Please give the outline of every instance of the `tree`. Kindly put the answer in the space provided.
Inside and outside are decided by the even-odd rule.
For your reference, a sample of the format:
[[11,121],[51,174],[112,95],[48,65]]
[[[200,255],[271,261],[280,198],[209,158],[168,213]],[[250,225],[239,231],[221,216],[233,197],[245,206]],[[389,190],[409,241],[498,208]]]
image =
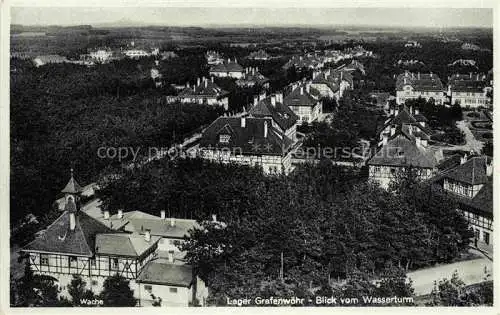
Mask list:
[[433,300],[426,305],[439,306],[468,306],[489,305],[493,305],[493,281],[488,281],[475,285],[466,286],[464,282],[460,278],[457,271],[455,271],[450,279],[443,279],[435,283],[434,287],[431,293],[432,299]]
[[84,299],[88,300],[92,300],[95,298],[94,293],[90,290],[86,289],[86,282],[82,279],[80,275],[73,275],[73,278],[67,288],[69,295],[70,293],[72,304],[75,305],[81,305],[81,300]]
[[27,257],[25,260],[26,263],[23,277],[21,277],[17,283],[17,293],[16,306],[30,307],[33,306],[64,306],[58,298],[59,288],[55,283],[57,280],[49,276],[34,274],[30,267]]
[[100,294],[100,298],[104,301],[104,305],[109,306],[118,307],[135,306],[137,302],[134,296],[134,292],[129,286],[129,281],[123,277],[117,274],[105,279],[103,286],[103,290]]

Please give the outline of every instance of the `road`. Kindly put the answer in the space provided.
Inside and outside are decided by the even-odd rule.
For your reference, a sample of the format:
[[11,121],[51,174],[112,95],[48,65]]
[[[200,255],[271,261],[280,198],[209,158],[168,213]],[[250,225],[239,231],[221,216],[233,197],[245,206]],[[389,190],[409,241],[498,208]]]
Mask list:
[[485,274],[484,271],[485,265],[488,272],[492,274],[492,261],[486,258],[479,258],[477,259],[470,260],[429,268],[423,269],[408,273],[407,277],[413,281],[413,286],[415,290],[415,296],[423,295],[431,293],[435,280],[440,280],[444,278],[450,279],[454,271],[457,270],[460,278],[464,281],[466,285],[477,283],[484,281]]
[[483,145],[483,142],[477,140],[469,128],[467,124],[467,122],[462,120],[463,121],[458,121],[456,124],[457,128],[464,132],[465,136],[466,143],[465,145],[461,145],[451,146],[446,149],[448,150],[461,150],[469,152],[472,150],[478,153],[480,153],[482,149]]

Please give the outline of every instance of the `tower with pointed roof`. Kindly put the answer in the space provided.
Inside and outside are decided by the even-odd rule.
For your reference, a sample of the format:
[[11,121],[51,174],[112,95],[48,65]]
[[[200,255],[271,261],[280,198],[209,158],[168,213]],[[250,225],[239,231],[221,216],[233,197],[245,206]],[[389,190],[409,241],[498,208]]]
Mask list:
[[72,200],[76,212],[76,205],[79,201],[80,195],[83,190],[82,188],[75,179],[73,169],[70,170],[71,174],[71,175],[70,179],[66,185],[62,190],[61,192],[65,194],[66,208],[71,207],[71,202],[68,201]]

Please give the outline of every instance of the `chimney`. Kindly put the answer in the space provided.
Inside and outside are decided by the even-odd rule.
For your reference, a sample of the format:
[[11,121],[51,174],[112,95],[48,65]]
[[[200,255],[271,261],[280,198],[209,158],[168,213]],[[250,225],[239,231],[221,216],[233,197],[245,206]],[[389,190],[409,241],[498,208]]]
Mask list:
[[214,77],[212,75],[211,80],[212,84],[214,81]]
[[75,214],[74,212],[70,212],[69,215],[69,220],[70,230],[73,231],[75,229],[76,225],[76,219]]
[[394,111],[394,115],[397,116],[399,114],[399,110],[397,107]]
[[382,137],[383,137],[382,144],[385,145],[388,143],[388,136],[387,134],[383,134]]
[[312,77],[314,79],[317,77],[318,73],[318,71],[314,71]]
[[155,65],[158,66],[159,65],[159,61],[157,60],[155,60]]
[[422,146],[421,142],[421,138],[422,137],[418,136],[415,138],[417,147],[421,147]]
[[168,251],[168,261],[169,263],[173,263],[174,261],[174,252],[175,251],[172,250]]
[[276,95],[272,95],[271,98],[271,104],[274,108],[276,105]]
[[471,71],[469,77],[470,75],[470,79],[472,79],[472,73]]
[[461,165],[466,163],[467,161],[468,155],[466,154],[461,158],[460,163]]
[[259,97],[258,96],[254,96],[254,98],[253,102],[254,106],[257,105],[258,101],[259,101]]
[[217,218],[216,214],[212,214],[212,222],[217,222]]
[[187,89],[188,88],[190,87],[190,83],[188,81],[186,84]]
[[391,136],[393,136],[395,134],[396,128],[395,126],[391,126],[390,131]]
[[151,231],[150,229],[146,229],[145,231],[144,238],[146,242],[149,242],[151,239]]
[[264,121],[264,138],[267,138],[268,132],[268,122],[266,121]]
[[427,147],[428,145],[428,140],[426,139],[421,139],[421,144],[423,147]]
[[123,217],[123,211],[124,210],[120,209],[118,211],[117,217],[120,219],[124,218]]
[[303,91],[304,93],[303,88],[301,85],[300,90],[300,95],[303,95],[304,94]]
[[282,103],[283,103],[283,95],[281,92],[279,93],[274,94],[276,95],[276,98],[277,102]]
[[171,217],[173,218],[170,218],[170,226],[173,226],[171,227],[175,226],[175,218]]
[[164,210],[162,210],[161,209],[160,214],[161,219],[165,219],[166,217],[166,211]]
[[242,116],[241,119],[241,127],[244,128],[246,127],[246,117]]
[[107,209],[105,212],[104,210],[104,219],[109,220],[110,217],[109,212]]
[[197,86],[201,85],[200,84],[200,79],[198,76],[197,81]]
[[208,86],[208,82],[209,81],[205,80],[204,81],[205,88],[209,87]]
[[415,115],[419,115],[419,109],[417,108],[415,108],[414,113]]
[[486,175],[489,177],[493,175],[493,164],[491,161],[488,165],[487,158],[485,158],[486,160]]

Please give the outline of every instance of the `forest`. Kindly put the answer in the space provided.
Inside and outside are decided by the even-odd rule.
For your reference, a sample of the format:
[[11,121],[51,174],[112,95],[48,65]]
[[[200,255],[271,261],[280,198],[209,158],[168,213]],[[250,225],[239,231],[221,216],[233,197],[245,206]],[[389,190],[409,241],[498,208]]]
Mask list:
[[[167,147],[182,140],[200,127],[213,121],[223,112],[222,108],[191,104],[165,104],[163,90],[154,88],[148,76],[150,67],[148,60],[138,61],[125,60],[92,68],[73,65],[51,65],[35,68],[28,61],[12,60],[17,73],[11,77],[11,200],[11,227],[30,212],[39,218],[48,212],[69,178],[69,170],[73,167],[77,179],[82,186],[96,180],[107,167],[120,166],[124,161],[98,158],[97,151],[100,147]],[[185,69],[194,64],[188,55],[189,63],[178,63],[176,67],[168,67],[173,77],[178,70],[189,76]]]
[[[159,160],[140,169],[125,172],[118,181],[101,182],[103,189],[99,193],[104,208],[113,213],[118,209],[143,211],[156,214],[165,209],[170,216],[198,219],[204,228],[192,231],[183,249],[187,251],[187,258],[198,270],[201,277],[211,289],[213,301],[225,301],[225,297],[240,298],[265,294],[266,285],[282,285],[299,297],[307,288],[328,287],[335,283],[361,276],[370,279],[379,277],[389,270],[409,270],[452,261],[467,249],[471,234],[464,219],[454,209],[452,201],[442,192],[403,177],[388,192],[367,182],[363,176],[349,168],[334,166],[325,160],[317,166],[307,165],[299,168],[290,176],[266,177],[254,168],[189,159],[172,161]],[[224,225],[210,222],[213,213]],[[279,272],[283,254],[283,272]]]

